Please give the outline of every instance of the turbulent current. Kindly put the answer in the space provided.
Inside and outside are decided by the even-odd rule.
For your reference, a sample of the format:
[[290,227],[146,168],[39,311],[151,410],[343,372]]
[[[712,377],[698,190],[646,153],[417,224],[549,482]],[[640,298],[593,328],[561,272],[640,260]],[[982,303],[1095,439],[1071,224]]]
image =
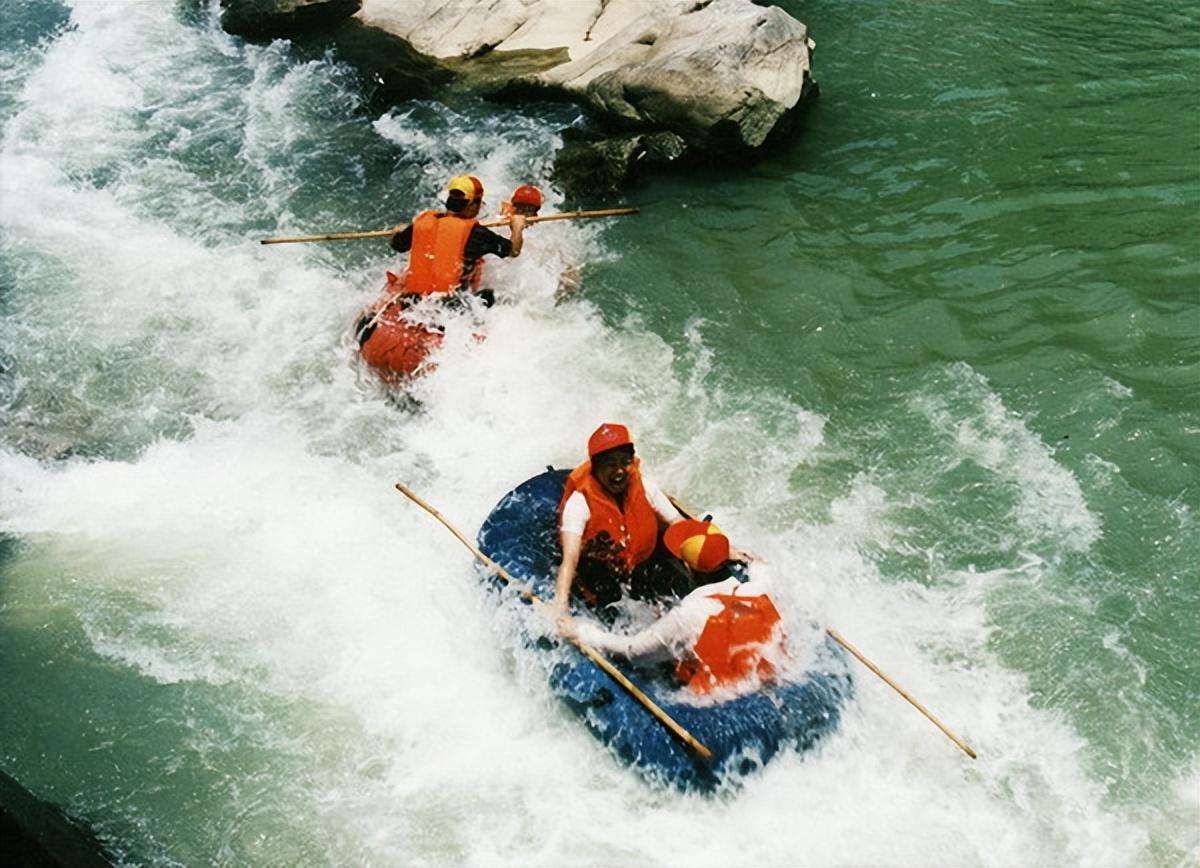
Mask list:
[[[448,176],[470,170],[484,179],[491,208],[518,182],[547,180],[559,129],[582,120],[572,107],[419,102],[372,114],[354,72],[332,55],[312,60],[284,42],[254,47],[221,32],[209,3],[0,0],[0,770],[87,821],[128,862],[141,864],[1186,865],[1200,857],[1199,454],[1200,262],[1196,16],[1186,3],[797,4],[791,11],[812,27],[823,94],[792,141],[754,163],[656,179],[627,194],[642,215],[605,225],[555,223],[529,229],[523,256],[489,270],[499,296],[480,343],[468,318],[450,321],[437,369],[417,386],[420,409],[397,407],[355,362],[349,325],[398,262],[380,242],[259,247],[260,236],[388,226],[429,205]],[[866,672],[834,736],[713,797],[649,787],[609,755],[558,703],[483,597],[466,551],[391,488],[402,479],[472,533],[504,491],[549,465],[571,466],[599,420],[627,421],[657,479],[774,565],[787,619],[833,624],[974,744],[974,763]],[[559,274],[578,267],[583,290],[556,305]]]

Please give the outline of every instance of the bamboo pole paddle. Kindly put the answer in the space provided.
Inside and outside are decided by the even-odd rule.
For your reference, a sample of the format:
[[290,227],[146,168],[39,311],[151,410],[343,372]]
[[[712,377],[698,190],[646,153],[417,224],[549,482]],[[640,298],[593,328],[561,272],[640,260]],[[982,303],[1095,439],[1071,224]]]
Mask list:
[[[261,245],[289,243],[301,243],[340,240],[349,240],[392,236],[396,230],[394,227],[388,229],[335,233],[307,236],[269,238],[260,240]],[[526,224],[571,219],[585,219],[628,215],[639,213],[639,209],[634,207],[593,210],[580,210],[526,217]],[[487,227],[505,225],[510,221],[507,216],[479,221],[479,225]]]
[[[577,639],[570,639],[572,643],[586,656],[620,685],[676,736],[704,759],[712,759],[712,752],[687,731],[596,650]],[[395,488],[439,521],[482,563],[543,612],[548,614],[549,606],[528,587],[514,580],[507,571],[477,548],[448,520],[437,510],[401,483],[397,482]]]
[[[956,745],[973,760],[977,758],[977,753],[923,705],[881,670],[847,640],[831,627],[826,627],[824,632],[839,644],[900,695],[936,726]],[[693,514],[672,495],[666,495],[674,507],[686,518],[694,518]]]
[[836,631],[832,628],[826,627],[825,632],[898,693],[936,726],[965,753],[973,759],[977,758],[975,751],[969,746],[918,701],[883,672],[871,661]]

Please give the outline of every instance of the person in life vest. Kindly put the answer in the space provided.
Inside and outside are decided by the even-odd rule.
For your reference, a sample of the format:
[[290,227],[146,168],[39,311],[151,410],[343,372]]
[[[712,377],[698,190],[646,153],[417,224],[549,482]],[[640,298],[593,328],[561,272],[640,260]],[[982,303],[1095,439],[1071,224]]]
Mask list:
[[543,203],[543,197],[541,192],[535,185],[525,184],[516,188],[510,198],[501,204],[501,214],[505,216],[517,214],[527,218],[537,216]]
[[565,615],[572,593],[603,617],[612,617],[607,607],[626,596],[644,599],[690,591],[687,575],[671,557],[652,558],[659,545],[660,528],[684,519],[653,480],[643,473],[627,427],[607,422],[596,429],[588,440],[588,460],[571,472],[567,478],[559,508],[559,527],[562,556],[557,578],[554,606],[559,615]]
[[704,581],[661,618],[636,634],[626,635],[605,630],[590,620],[563,617],[558,624],[560,634],[640,664],[673,662],[676,679],[694,694],[706,694],[719,689],[742,692],[772,678],[786,655],[780,616],[769,594],[771,583],[761,562],[751,562],[747,582],[733,576],[713,581],[714,574],[729,565],[731,552],[727,537],[710,522],[687,519],[668,528],[664,541],[668,549],[682,560]]
[[519,256],[523,245],[524,215],[515,212],[509,216],[510,240],[479,224],[477,218],[483,199],[483,184],[473,175],[460,175],[451,180],[447,188],[444,211],[424,211],[417,215],[410,224],[397,226],[389,241],[393,250],[410,253],[408,268],[402,279],[404,293],[420,296],[443,294],[448,300],[455,291],[466,290],[478,294],[488,307],[494,302],[494,293],[482,287],[482,259],[486,254],[503,258]]

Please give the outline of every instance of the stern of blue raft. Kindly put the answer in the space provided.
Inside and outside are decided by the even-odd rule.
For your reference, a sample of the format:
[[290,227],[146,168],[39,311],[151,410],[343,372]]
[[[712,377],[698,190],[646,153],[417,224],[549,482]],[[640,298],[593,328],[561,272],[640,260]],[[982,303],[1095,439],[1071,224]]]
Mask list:
[[[701,758],[675,737],[612,679],[573,648],[555,651],[554,642],[529,638],[529,644],[545,661],[551,688],[617,756],[651,780],[669,784],[685,790],[714,788],[723,782],[734,781],[762,767],[783,748],[807,749],[837,725],[842,705],[853,689],[843,653],[828,638],[819,649],[811,668],[798,679],[774,684],[751,694],[717,704],[701,706],[679,701],[677,686],[614,659],[620,670],[713,753],[711,761]],[[490,514],[477,535],[480,548],[518,580],[528,583],[542,597],[550,599],[559,557],[556,514],[567,470],[550,470],[529,480],[505,496]],[[502,595],[506,605],[520,605],[519,596]]]

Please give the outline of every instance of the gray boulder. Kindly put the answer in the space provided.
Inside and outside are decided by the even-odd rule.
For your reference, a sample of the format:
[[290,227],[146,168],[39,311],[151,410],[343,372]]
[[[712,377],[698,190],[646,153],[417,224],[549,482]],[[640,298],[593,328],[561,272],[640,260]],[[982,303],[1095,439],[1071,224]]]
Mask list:
[[252,39],[270,39],[329,29],[358,12],[362,5],[362,0],[221,0],[221,26],[226,32]]
[[541,80],[564,88],[605,117],[629,125],[672,130],[701,150],[723,150],[731,146],[759,147],[783,115],[797,106],[811,84],[811,46],[805,26],[776,7],[759,7],[745,0],[715,0],[679,14],[659,5],[622,29],[581,59],[542,73]]
[[580,101],[604,120],[621,127],[672,131],[700,151],[723,151],[731,147],[757,148],[785,114],[796,107],[811,89],[811,45],[805,25],[776,7],[761,7],[748,0],[423,0],[365,0],[359,20],[403,38],[420,51],[443,59],[458,58],[457,71],[470,78],[472,65],[486,58],[501,58],[488,66],[494,91],[508,53],[565,50],[567,60],[533,75],[512,68],[508,82],[512,91],[542,90]]

